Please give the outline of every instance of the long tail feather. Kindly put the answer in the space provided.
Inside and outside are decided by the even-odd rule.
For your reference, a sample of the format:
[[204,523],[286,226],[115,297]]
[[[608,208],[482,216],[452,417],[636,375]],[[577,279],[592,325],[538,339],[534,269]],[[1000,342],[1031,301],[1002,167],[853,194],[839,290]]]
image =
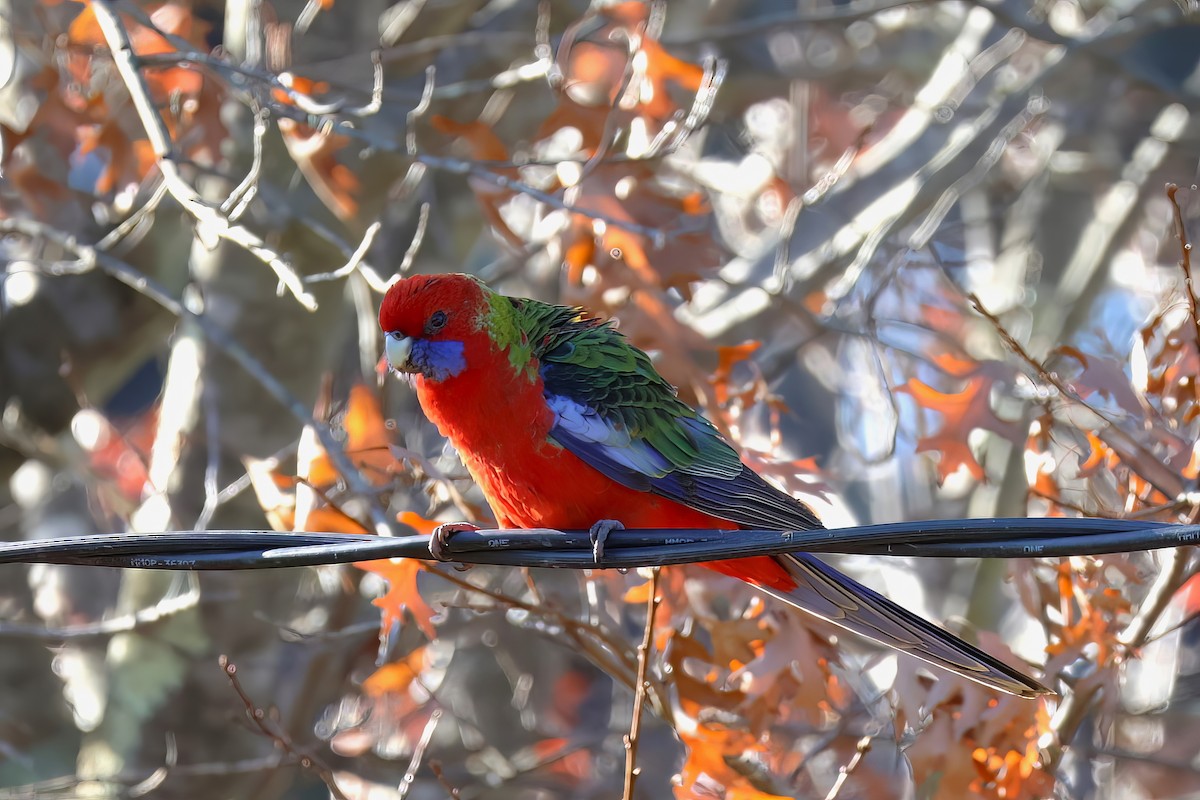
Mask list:
[[923,619],[810,555],[802,554],[794,556],[780,556],[778,562],[796,582],[796,588],[788,590],[759,585],[763,591],[806,612],[860,635],[979,683],[1012,694],[1030,698],[1053,693],[1050,689],[959,638]]

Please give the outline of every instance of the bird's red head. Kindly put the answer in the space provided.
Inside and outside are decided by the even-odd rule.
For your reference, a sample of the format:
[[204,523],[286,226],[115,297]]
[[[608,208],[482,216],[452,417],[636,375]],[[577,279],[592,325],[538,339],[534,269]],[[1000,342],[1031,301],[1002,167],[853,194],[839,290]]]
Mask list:
[[462,274],[441,274],[437,275],[417,275],[400,280],[389,289],[381,306],[379,319],[382,330],[387,334],[432,340],[445,339],[463,339],[478,330],[478,320],[481,313],[486,310],[485,287],[475,278]]
[[400,280],[390,288],[381,306],[380,324],[385,336],[385,349],[390,366],[399,372],[422,375],[427,379],[439,382],[458,375],[466,366],[466,343],[480,335],[481,318],[489,308],[486,287],[474,277],[460,274],[414,276]]

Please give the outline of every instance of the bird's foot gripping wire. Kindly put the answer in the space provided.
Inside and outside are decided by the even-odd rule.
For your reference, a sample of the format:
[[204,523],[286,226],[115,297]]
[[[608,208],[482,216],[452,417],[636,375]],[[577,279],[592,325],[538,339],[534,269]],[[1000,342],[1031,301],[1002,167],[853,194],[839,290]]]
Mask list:
[[454,560],[448,549],[450,540],[457,533],[480,530],[478,526],[464,522],[455,522],[438,525],[431,534],[429,544],[429,551],[436,560],[446,562]]
[[597,521],[589,528],[589,535],[592,543],[594,560],[599,566],[604,556],[604,547],[609,535],[614,531],[624,530],[625,526],[619,521],[610,519]]

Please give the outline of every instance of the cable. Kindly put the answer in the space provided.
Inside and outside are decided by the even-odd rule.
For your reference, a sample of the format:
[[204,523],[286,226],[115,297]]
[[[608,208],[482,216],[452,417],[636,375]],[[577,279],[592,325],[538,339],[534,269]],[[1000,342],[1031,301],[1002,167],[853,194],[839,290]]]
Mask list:
[[[1196,544],[1200,539],[1200,526],[1129,520],[1078,518],[988,518],[905,522],[847,528],[798,531],[748,530],[644,529],[615,530],[608,538],[601,564],[594,561],[588,532],[545,530],[481,530],[455,533],[448,548],[455,562],[553,568],[633,568],[798,552],[949,558],[970,557],[983,558],[1050,557],[1137,551]],[[176,570],[232,570],[295,567],[401,557],[431,559],[426,536],[385,537],[331,533],[286,533],[258,530],[110,534],[0,543],[0,563],[45,563]]]

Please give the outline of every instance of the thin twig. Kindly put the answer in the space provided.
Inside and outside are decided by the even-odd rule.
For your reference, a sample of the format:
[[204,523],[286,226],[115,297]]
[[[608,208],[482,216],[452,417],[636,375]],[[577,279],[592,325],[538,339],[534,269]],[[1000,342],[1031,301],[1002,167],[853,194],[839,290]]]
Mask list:
[[857,742],[855,754],[846,765],[841,768],[838,776],[830,790],[825,797],[825,800],[836,800],[847,780],[852,775],[871,748],[873,738],[869,735],[865,735]]
[[977,294],[971,293],[966,296],[977,312],[989,322],[1006,347],[1033,371],[1040,380],[1056,389],[1063,399],[1089,410],[1107,424],[1096,432],[1097,436],[1116,452],[1127,465],[1169,498],[1179,497],[1184,491],[1185,485],[1179,475],[1162,464],[1160,459],[1150,452],[1128,433],[1106,418],[1104,414],[1090,405],[1075,391],[1030,354],[1020,342],[1010,333],[997,316],[989,311]]
[[[636,662],[626,652],[622,644],[601,627],[576,619],[549,606],[527,603],[511,596],[482,587],[427,564],[426,569],[463,589],[482,594],[501,603],[535,614],[550,617],[559,624],[576,645],[606,673],[620,680],[631,688],[636,690]],[[668,708],[664,694],[655,694],[655,706],[662,714]],[[583,633],[602,646],[602,650],[593,647]]]
[[1189,576],[1188,565],[1194,548],[1175,548],[1168,551],[1164,563],[1160,565],[1158,573],[1151,588],[1140,605],[1137,613],[1125,629],[1118,637],[1118,641],[1130,651],[1136,650],[1145,644],[1153,627],[1172,600],[1180,587]]
[[1043,767],[1047,773],[1053,774],[1066,752],[1066,747],[1074,738],[1076,732],[1092,708],[1093,701],[1101,691],[1106,674],[1102,671],[1097,671],[1078,682],[1064,698],[1049,722],[1050,730],[1042,735],[1038,743]]
[[263,161],[264,147],[264,139],[268,129],[269,114],[263,109],[257,109],[254,114],[254,122],[252,132],[252,161],[246,175],[220,206],[220,210],[232,221],[237,221],[250,206],[251,201],[257,194]]
[[421,246],[426,231],[430,208],[430,204],[426,202],[421,204],[418,216],[417,228],[397,270],[397,275],[404,275],[410,269]]
[[103,638],[152,626],[176,614],[196,607],[200,600],[200,591],[190,591],[177,597],[162,599],[149,608],[140,608],[132,613],[92,623],[59,628],[52,628],[40,625],[0,622],[0,638],[32,639],[50,642],[99,638]]
[[272,740],[285,752],[297,758],[300,766],[313,772],[325,783],[331,794],[337,800],[350,800],[337,785],[332,769],[320,759],[300,749],[282,732],[267,723],[268,712],[255,703],[242,686],[237,676],[237,667],[227,656],[221,655],[219,659],[219,664],[245,708],[247,718],[262,735]]
[[429,745],[435,730],[443,714],[442,709],[434,709],[414,749],[398,790],[398,800],[404,800],[407,796],[415,779],[415,773]]
[[373,73],[373,81],[371,99],[367,105],[357,108],[347,108],[344,112],[360,118],[376,115],[382,108],[384,84],[384,74],[381,53],[376,49],[371,51],[371,57]]
[[307,310],[316,310],[316,299],[307,291],[295,270],[257,234],[231,220],[217,208],[206,202],[184,178],[179,169],[171,136],[151,97],[148,87],[139,69],[139,60],[134,50],[127,30],[108,0],[96,0],[91,7],[113,58],[114,64],[126,87],[156,157],[156,163],[172,196],[195,218],[202,231],[230,241],[256,256],[274,271],[282,286],[287,288]]
[[305,277],[304,282],[308,284],[338,280],[347,277],[355,271],[359,269],[382,226],[381,222],[376,221],[367,228],[358,246],[350,256],[345,265],[331,272],[314,274]]
[[440,761],[436,760],[430,760],[429,765],[431,770],[434,774],[438,781],[442,786],[454,800],[461,798],[461,790],[457,787],[450,783],[444,772]]
[[[0,220],[0,232],[16,233],[33,238],[51,241],[74,255],[80,262],[80,272],[97,267],[150,299],[171,313],[196,325],[209,342],[238,364],[303,425],[311,425],[335,467],[351,491],[364,497],[372,497],[378,493],[355,466],[327,425],[319,424],[308,409],[289,391],[287,387],[226,331],[204,315],[194,312],[172,296],[165,288],[121,259],[81,242],[77,238],[54,227],[31,219],[14,217]],[[372,524],[380,534],[387,534],[393,530],[391,522],[376,503],[369,503]]]
[[546,77],[551,88],[557,90],[561,84],[563,76],[554,59],[554,51],[550,41],[550,33],[552,10],[552,4],[547,0],[539,0],[535,29],[535,40],[534,55],[537,60],[550,60],[550,67]]
[[524,182],[486,168],[478,162],[421,153],[417,153],[415,159],[432,168],[476,178],[517,194],[523,194],[554,208],[601,222],[608,226],[621,229],[648,238],[654,249],[662,249],[670,238],[700,230],[686,225],[676,225],[671,230],[648,226],[613,216],[598,210],[579,206],[536,188]]
[[162,200],[168,192],[165,182],[159,179],[150,197],[119,224],[107,233],[98,242],[96,246],[103,250],[112,250],[122,242],[149,218],[155,213]]
[[219,472],[220,458],[220,416],[214,387],[207,380],[200,388],[200,399],[205,421],[204,428],[206,463],[203,481],[204,495],[204,502],[194,526],[199,531],[207,528],[216,512],[220,502]]
[[[1179,264],[1184,276],[1184,292],[1187,302],[1194,333],[1194,342],[1198,352],[1200,352],[1200,304],[1197,299],[1192,271],[1191,256],[1192,246],[1189,239],[1181,207],[1177,199],[1178,185],[1171,183],[1166,186],[1166,193],[1172,206],[1176,235],[1179,241],[1181,256]],[[1200,383],[1193,382],[1196,391],[1200,394]]]
[[[1132,620],[1116,639],[1128,653],[1133,653],[1148,641],[1153,627],[1160,618],[1189,574],[1188,568],[1194,548],[1177,547],[1169,551],[1150,589]],[[1047,769],[1052,771],[1061,761],[1067,744],[1071,742],[1101,689],[1104,672],[1096,672],[1083,681],[1066,697],[1051,721],[1050,730],[1039,743]],[[1196,347],[1200,350],[1200,313],[1192,279],[1190,255],[1191,247],[1176,194],[1177,186],[1169,184],[1166,191],[1173,208],[1175,225],[1181,252],[1180,266],[1184,274],[1185,291],[1195,336]],[[1187,521],[1193,524],[1200,516],[1200,507],[1193,504]]]
[[[291,267],[257,235],[231,221],[206,203],[179,173],[169,133],[153,104],[137,66],[144,61],[132,51],[127,31],[108,6],[109,0],[101,0],[95,10],[113,54],[114,61],[130,92],[171,193],[202,225],[207,225],[213,233],[247,249],[275,270],[282,283],[309,309],[315,308],[315,300],[303,289],[303,282]],[[433,168],[477,178],[513,192],[527,195],[548,205],[647,237],[660,250],[671,236],[691,232],[683,228],[668,232],[615,217],[596,210],[578,207],[548,193],[485,167],[482,163],[419,153],[416,141],[416,124],[427,111],[434,96],[443,97],[436,89],[436,74],[432,65],[427,69],[426,80],[420,101],[408,115],[406,120],[405,151],[420,163]],[[723,64],[715,62],[710,91],[702,91],[703,101],[696,104],[689,117],[697,125],[711,108],[711,97],[724,75]],[[551,62],[547,59],[513,71],[513,82],[548,75]],[[308,109],[310,116],[325,116],[342,110],[339,105],[335,108]],[[210,59],[194,59],[210,65],[229,68],[228,64]],[[356,129],[334,124],[331,130],[347,134]],[[159,63],[160,59],[148,58],[145,63]],[[504,88],[491,79],[491,88]],[[284,87],[295,96],[287,82],[283,80]],[[281,80],[270,80],[273,86]]]
[[441,470],[434,464],[432,460],[415,451],[396,445],[389,445],[389,450],[399,466],[403,461],[408,461],[426,477],[438,484],[447,494],[451,503],[468,519],[479,519],[481,510],[468,500],[461,490],[455,485],[455,480],[461,480],[466,479],[452,477]]
[[647,158],[660,157],[671,154],[678,150],[697,128],[707,120],[715,103],[716,98],[728,72],[728,64],[724,59],[710,58],[704,59],[704,70],[700,88],[694,96],[692,105],[686,115],[680,111],[664,125],[648,148],[646,154]]
[[653,641],[654,624],[657,609],[660,602],[658,595],[660,568],[651,568],[646,612],[647,618],[642,641],[637,650],[637,675],[632,716],[629,733],[624,737],[625,765],[623,800],[632,800],[636,781],[641,771],[636,765],[637,750],[640,737],[642,712],[648,686],[647,673]]
[[427,112],[431,104],[436,83],[436,70],[434,65],[430,64],[426,69],[425,80],[421,97],[418,103],[406,116],[405,148],[408,155],[415,158],[418,153],[416,134],[416,124]]

